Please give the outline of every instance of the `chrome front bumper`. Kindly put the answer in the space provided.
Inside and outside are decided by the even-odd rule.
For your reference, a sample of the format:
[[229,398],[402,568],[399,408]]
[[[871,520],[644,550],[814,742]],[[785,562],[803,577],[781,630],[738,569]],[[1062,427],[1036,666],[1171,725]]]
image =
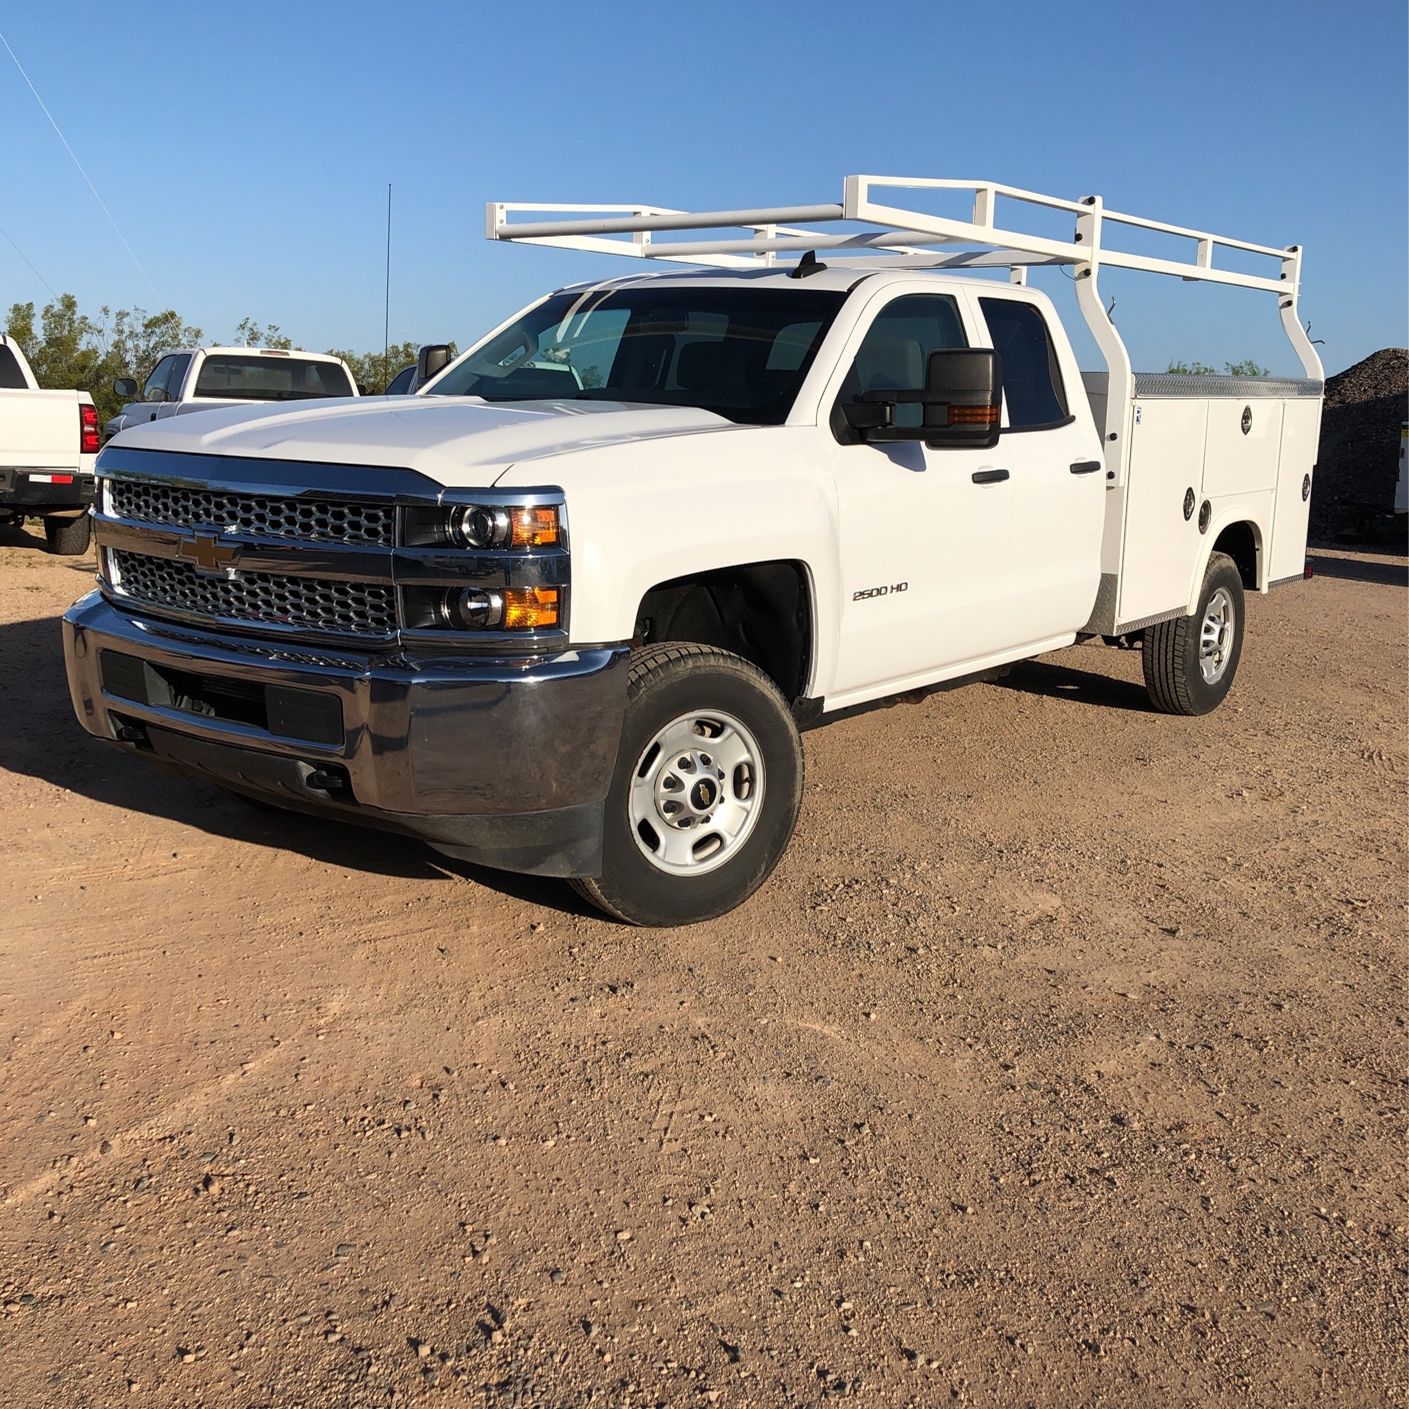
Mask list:
[[557,876],[592,875],[600,870],[602,813],[622,726],[629,648],[621,644],[520,659],[414,654],[404,648],[377,655],[272,643],[131,615],[95,591],[77,602],[64,617],[64,643],[70,692],[77,715],[87,732],[185,772],[293,808],[417,835],[448,855],[505,869]]

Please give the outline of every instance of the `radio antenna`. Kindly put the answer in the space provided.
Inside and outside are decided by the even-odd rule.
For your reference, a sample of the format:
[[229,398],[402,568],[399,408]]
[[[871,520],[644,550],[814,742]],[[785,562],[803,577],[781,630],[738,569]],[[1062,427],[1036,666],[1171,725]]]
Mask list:
[[389,312],[390,290],[392,185],[389,181],[387,191],[386,257],[384,312],[384,332],[383,391],[389,380]]

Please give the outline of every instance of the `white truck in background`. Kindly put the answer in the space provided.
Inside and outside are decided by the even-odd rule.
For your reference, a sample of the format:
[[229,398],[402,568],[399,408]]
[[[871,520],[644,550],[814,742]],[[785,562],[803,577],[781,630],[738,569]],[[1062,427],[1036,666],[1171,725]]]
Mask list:
[[103,428],[104,443],[124,429],[175,416],[243,403],[285,402],[358,396],[359,390],[346,363],[333,355],[252,347],[215,347],[200,349],[182,349],[165,354],[156,363],[139,392],[136,380],[127,376],[114,382],[114,393],[128,403]]
[[[418,835],[447,855],[567,879],[614,917],[658,927],[706,920],[746,900],[784,854],[798,814],[804,774],[798,729],[887,696],[992,676],[1015,662],[1085,640],[1140,647],[1150,700],[1163,712],[1199,716],[1223,701],[1239,668],[1250,594],[1302,579],[1323,386],[1321,366],[1297,316],[1301,249],[1266,247],[992,183],[849,176],[839,203],[691,213],[652,207],[488,207],[488,237],[672,262],[671,271],[563,287],[507,320],[446,366],[443,349],[423,349],[415,394],[332,406],[233,409],[126,431],[99,459],[99,585],[64,618],[71,698],[84,729],[113,745],[269,803]],[[1098,291],[1107,266],[1252,289],[1273,297],[1304,375],[1286,380],[1136,374]],[[1051,300],[1025,283],[1028,265],[1066,266],[1105,369],[1083,374]],[[1135,256],[1108,239],[1112,226],[1182,238],[1186,258]],[[1068,239],[1022,229],[1032,210],[1072,221]],[[1272,268],[1250,275],[1219,262],[1228,249]],[[924,208],[960,195],[965,219]],[[910,207],[879,200],[881,190],[906,192]]]
[[21,526],[26,518],[42,519],[49,552],[76,555],[87,551],[92,529],[87,512],[94,495],[94,472],[99,443],[98,415],[90,395],[78,390],[41,390],[18,342],[0,333],[0,522]]

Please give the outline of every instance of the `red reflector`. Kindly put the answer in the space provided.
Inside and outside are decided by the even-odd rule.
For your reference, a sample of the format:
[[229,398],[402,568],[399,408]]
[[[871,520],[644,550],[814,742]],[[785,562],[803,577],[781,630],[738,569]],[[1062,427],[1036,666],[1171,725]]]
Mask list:
[[1304,567],[1304,580],[1311,580],[1313,577],[1313,567],[1308,561]]
[[55,474],[49,477],[49,482],[53,484],[66,485],[74,483],[74,475],[59,474]]

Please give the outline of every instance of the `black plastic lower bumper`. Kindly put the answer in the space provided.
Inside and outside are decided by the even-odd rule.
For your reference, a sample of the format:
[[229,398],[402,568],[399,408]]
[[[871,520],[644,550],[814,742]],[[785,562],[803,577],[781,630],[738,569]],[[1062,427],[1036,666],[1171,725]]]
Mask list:
[[85,509],[94,502],[94,475],[60,470],[0,469],[0,509],[7,509],[20,514]]

